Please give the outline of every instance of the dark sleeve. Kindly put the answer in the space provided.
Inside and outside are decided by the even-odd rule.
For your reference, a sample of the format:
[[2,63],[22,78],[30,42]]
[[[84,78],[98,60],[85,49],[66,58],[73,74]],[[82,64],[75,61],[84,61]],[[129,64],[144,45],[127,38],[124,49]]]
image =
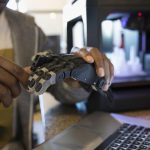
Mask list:
[[107,92],[103,92],[103,91],[98,92],[93,90],[90,95],[87,102],[87,106],[88,112],[101,111],[112,111],[113,105],[113,97],[111,89],[110,88]]

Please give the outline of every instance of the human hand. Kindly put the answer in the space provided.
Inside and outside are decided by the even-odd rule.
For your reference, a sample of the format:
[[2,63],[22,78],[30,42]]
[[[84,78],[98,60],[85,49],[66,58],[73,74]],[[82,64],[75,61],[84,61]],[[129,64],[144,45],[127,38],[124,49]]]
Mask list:
[[1,103],[6,107],[10,106],[12,102],[13,98],[15,98],[20,94],[21,90],[21,88],[19,82],[22,83],[23,87],[24,85],[25,87],[28,80],[29,74],[23,69],[17,65],[4,58],[0,56],[0,103]]
[[95,63],[95,66],[97,74],[100,77],[105,77],[106,82],[102,89],[103,91],[107,91],[109,87],[110,86],[114,76],[114,68],[112,64],[108,58],[101,52],[100,51],[99,49],[93,47],[83,48],[80,49],[75,47],[70,51],[73,53],[78,56],[83,58],[86,62],[91,63]]

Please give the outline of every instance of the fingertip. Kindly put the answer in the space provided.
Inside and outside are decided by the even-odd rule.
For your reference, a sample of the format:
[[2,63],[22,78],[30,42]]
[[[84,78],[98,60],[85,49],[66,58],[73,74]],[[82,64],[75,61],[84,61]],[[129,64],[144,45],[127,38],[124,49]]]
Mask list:
[[93,57],[88,55],[88,56],[85,57],[85,60],[89,63],[94,63],[94,61]]
[[27,73],[31,74],[31,67],[29,65],[28,67],[24,67],[24,69]]
[[108,91],[109,87],[108,85],[104,85],[102,89],[104,92]]
[[103,77],[105,76],[105,73],[103,68],[98,68],[97,71],[98,76]]

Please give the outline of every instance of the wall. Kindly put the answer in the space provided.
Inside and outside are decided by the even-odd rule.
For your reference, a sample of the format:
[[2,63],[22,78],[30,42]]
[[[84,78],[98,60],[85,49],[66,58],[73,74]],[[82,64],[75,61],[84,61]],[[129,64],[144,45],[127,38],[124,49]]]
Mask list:
[[[19,11],[28,13],[29,14],[35,17],[36,23],[42,28],[45,33],[45,34],[50,35],[60,35],[62,36],[63,25],[62,20],[62,10],[64,6],[67,2],[68,0],[32,0],[20,0],[19,6]],[[16,6],[15,0],[10,0],[8,6],[8,7],[13,9],[17,9],[17,4]]]

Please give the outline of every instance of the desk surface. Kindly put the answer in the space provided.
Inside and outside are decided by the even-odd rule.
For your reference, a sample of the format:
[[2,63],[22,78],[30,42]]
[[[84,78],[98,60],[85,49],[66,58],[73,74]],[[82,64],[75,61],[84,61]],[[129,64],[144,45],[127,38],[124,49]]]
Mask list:
[[58,104],[52,107],[54,108],[51,108],[46,112],[45,117],[46,122],[45,123],[45,135],[46,139],[50,139],[52,138],[59,133],[70,126],[73,125],[78,122],[86,115],[85,111],[78,109],[77,108],[75,105],[71,106],[72,105],[64,105],[57,103]]
[[[53,116],[51,116],[52,114],[50,113],[47,114],[46,119],[46,139],[50,139],[54,137],[54,136],[58,134],[65,129],[74,124],[75,124],[81,120],[86,115],[84,114],[79,113],[75,108],[70,108],[64,107],[63,106],[59,108],[62,109],[66,109],[65,108],[67,109],[61,113],[62,110],[57,113],[54,116],[54,112],[53,112]],[[127,116],[131,116],[137,118],[148,120],[150,121],[150,110],[142,110],[138,111],[133,111],[121,113],[118,113]]]
[[[47,108],[47,109],[45,113],[45,130],[46,139],[50,139],[61,132],[65,129],[78,122],[84,117],[86,116],[86,110],[82,107],[85,107],[81,104],[77,106],[79,107],[64,105],[63,105],[56,101],[48,94],[48,95],[46,94],[45,96],[44,94],[45,104]],[[140,110],[136,111],[124,112],[120,113],[120,114],[128,116],[130,116],[138,118],[145,119],[150,121],[150,110]]]
[[[81,122],[79,123],[73,123],[77,125],[75,125],[71,127],[68,126],[69,128],[66,127],[67,129],[56,136],[51,140],[48,141],[35,149],[38,150],[46,150],[50,147],[57,150],[59,148],[58,147],[62,146],[61,149],[66,150],[66,148],[68,148],[69,144],[71,147],[71,145],[76,149],[77,147],[83,149],[89,149],[92,145],[92,149],[96,147],[99,143],[103,141],[104,135],[106,134],[105,138],[116,130],[121,125],[119,122],[123,122],[140,125],[148,127],[150,127],[150,121],[144,121],[140,119],[137,119],[133,117],[128,117],[125,115],[132,116],[136,116],[136,112],[132,112],[124,113],[123,115],[117,114],[110,114],[113,115],[119,121],[117,124],[116,122],[118,121],[112,122],[112,118],[109,114],[100,112],[96,112],[91,115],[88,115],[88,119],[90,116],[90,120],[84,119],[83,120],[81,116]],[[150,111],[138,111],[138,112],[140,116],[139,117],[143,119],[143,116],[149,116],[149,113]],[[58,126],[55,126],[54,129],[60,130],[59,127],[59,123]],[[63,122],[63,127],[67,125]],[[60,122],[64,120],[59,121],[60,125],[62,123]],[[69,116],[72,117],[72,114]],[[65,116],[61,116],[62,118]],[[87,138],[83,138],[83,136],[85,137]],[[58,119],[54,120],[57,121],[57,120]],[[53,130],[53,128],[50,129]],[[114,127],[115,129],[115,130],[113,129]],[[110,126],[111,123],[111,128]],[[92,115],[92,119],[91,117]]]

